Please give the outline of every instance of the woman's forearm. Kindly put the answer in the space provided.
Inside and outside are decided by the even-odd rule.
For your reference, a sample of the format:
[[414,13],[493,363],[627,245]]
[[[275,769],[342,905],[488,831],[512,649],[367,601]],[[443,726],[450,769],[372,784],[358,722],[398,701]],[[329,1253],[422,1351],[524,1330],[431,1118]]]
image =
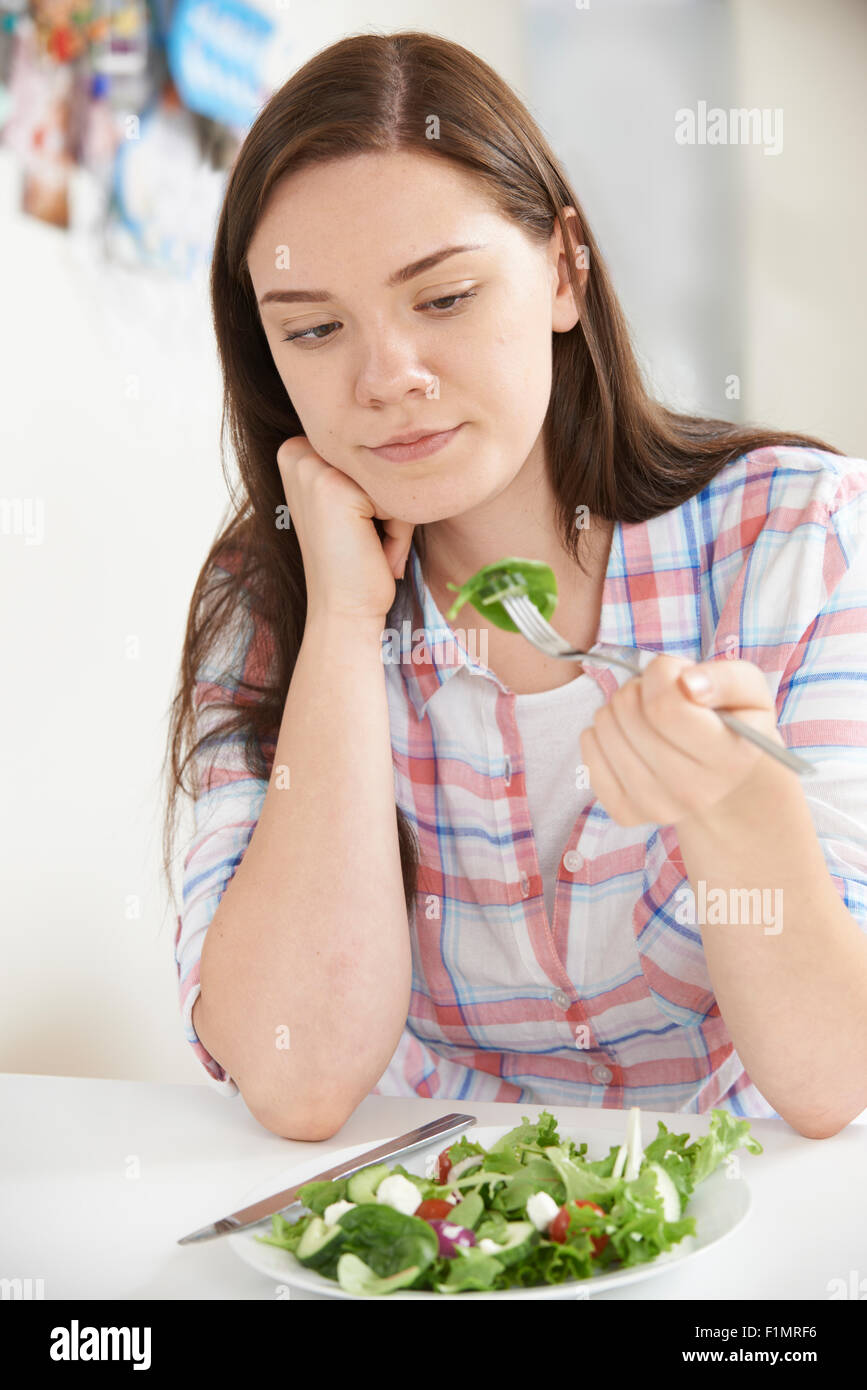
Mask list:
[[836,1133],[867,1106],[867,937],[846,908],[830,876],[800,783],[794,774],[765,757],[747,783],[703,817],[691,817],[675,826],[689,880],[707,920],[700,925],[708,970],[723,1019],[751,1080],[776,1110],[801,1133],[818,1139]]
[[385,1070],[405,1026],[411,986],[411,955],[397,833],[389,720],[381,650],[381,626],[324,615],[307,624],[287,697],[268,789],[252,839],[208,929],[201,960],[201,991],[192,1020],[203,1043],[236,1081],[250,1109],[269,1127],[290,1138],[321,1139],[336,1131]]

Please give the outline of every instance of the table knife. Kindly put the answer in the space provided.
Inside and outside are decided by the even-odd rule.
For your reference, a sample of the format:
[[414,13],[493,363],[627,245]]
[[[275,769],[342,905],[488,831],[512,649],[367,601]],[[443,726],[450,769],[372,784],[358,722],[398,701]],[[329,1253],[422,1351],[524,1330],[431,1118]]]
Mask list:
[[351,1174],[379,1160],[394,1157],[427,1144],[434,1139],[454,1133],[476,1123],[476,1117],[453,1112],[406,1133],[332,1168],[307,1178],[302,1182],[239,1210],[179,1239],[177,1244],[187,1244],[207,1240],[264,1223],[273,1215],[290,1207],[303,1205],[297,1199],[298,1191],[309,1182],[334,1180]]

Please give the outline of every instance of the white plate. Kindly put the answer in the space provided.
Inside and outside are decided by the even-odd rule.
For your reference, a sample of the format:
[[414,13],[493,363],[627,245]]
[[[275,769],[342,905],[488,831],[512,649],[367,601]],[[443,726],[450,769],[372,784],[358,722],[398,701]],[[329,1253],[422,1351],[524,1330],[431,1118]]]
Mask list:
[[[567,1281],[562,1284],[512,1288],[490,1292],[470,1291],[449,1295],[427,1290],[399,1290],[380,1298],[391,1300],[495,1299],[588,1298],[595,1292],[620,1287],[669,1272],[728,1237],[747,1217],[752,1200],[744,1178],[731,1176],[724,1163],[696,1188],[683,1215],[695,1217],[697,1235],[688,1237],[652,1261],[637,1266],[597,1274],[588,1279]],[[290,1252],[256,1241],[255,1235],[271,1235],[270,1217],[267,1223],[225,1237],[240,1258],[273,1281],[310,1294],[346,1299],[354,1298],[336,1282],[300,1264]],[[588,1145],[587,1157],[592,1161],[606,1156],[612,1144],[625,1141],[625,1123],[622,1139],[618,1138],[606,1117],[595,1136],[592,1127],[585,1124],[580,1132],[558,1123],[558,1134]],[[274,1176],[247,1194],[238,1207],[251,1203],[322,1171],[322,1158],[294,1167],[282,1177]],[[440,1137],[432,1144],[385,1162],[398,1163],[417,1176],[426,1176],[426,1157],[437,1154],[462,1135]],[[488,1148],[514,1126],[469,1126],[464,1135]],[[330,1168],[357,1156],[374,1146],[370,1141],[329,1154],[325,1166]],[[296,1207],[285,1219],[293,1221],[305,1213]],[[655,1131],[642,1140],[644,1146],[657,1136]]]

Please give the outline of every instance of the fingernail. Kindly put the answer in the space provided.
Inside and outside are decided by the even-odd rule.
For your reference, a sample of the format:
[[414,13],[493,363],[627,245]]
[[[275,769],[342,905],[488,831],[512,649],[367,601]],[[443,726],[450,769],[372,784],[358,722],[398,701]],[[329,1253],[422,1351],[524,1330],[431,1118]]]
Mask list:
[[695,695],[702,696],[707,695],[711,689],[711,684],[709,678],[703,672],[697,671],[685,672],[681,677],[682,682],[686,685],[691,693]]

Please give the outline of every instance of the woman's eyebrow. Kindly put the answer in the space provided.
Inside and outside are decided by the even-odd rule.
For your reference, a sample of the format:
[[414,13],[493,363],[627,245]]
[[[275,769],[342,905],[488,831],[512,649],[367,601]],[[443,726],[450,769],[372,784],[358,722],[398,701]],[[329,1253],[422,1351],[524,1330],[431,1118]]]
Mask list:
[[[488,244],[470,244],[444,247],[392,273],[385,282],[385,287],[390,288],[405,283],[435,266],[444,260],[458,254],[477,249],[485,249]],[[272,302],[281,303],[306,302],[324,302],[334,297],[330,291],[321,289],[268,290],[259,301],[260,307]]]

